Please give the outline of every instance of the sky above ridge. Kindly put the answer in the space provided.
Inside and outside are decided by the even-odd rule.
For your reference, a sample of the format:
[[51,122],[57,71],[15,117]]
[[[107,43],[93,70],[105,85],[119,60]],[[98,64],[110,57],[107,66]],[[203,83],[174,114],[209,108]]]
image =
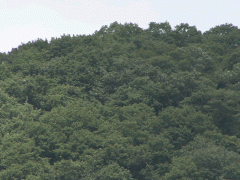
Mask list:
[[91,34],[100,29],[104,25],[109,25],[116,21],[119,23],[137,23],[142,29],[147,29],[150,22],[155,22],[159,23],[168,21],[173,28],[181,23],[187,23],[191,26],[196,26],[198,30],[205,31],[220,24],[231,23],[236,26],[240,27],[240,22],[238,19],[240,16],[240,0],[185,0],[137,0],[0,0],[0,52],[7,52],[12,50],[12,48],[16,48],[23,43],[40,39],[46,39],[50,41],[52,37],[59,37],[64,34],[76,35]]

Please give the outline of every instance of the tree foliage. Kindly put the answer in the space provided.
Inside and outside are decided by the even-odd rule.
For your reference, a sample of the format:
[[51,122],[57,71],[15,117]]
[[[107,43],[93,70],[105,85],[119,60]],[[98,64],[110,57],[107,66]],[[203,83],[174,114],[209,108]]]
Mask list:
[[40,39],[21,45],[8,53],[0,53],[0,157],[0,179],[72,179],[117,180],[124,179],[128,180],[137,179],[147,180],[202,179],[240,179],[240,132],[240,49],[240,30],[232,24],[224,24],[214,27],[203,33],[194,26],[182,23],[172,28],[168,22],[157,23],[151,21],[147,29],[140,28],[137,24],[112,22],[109,26],[104,26],[93,34],[72,36],[65,34],[58,38],[53,38],[49,41]]

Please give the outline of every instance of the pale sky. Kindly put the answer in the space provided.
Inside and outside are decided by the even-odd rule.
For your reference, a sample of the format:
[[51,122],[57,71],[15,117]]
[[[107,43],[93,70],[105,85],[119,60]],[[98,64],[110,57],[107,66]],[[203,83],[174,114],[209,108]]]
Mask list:
[[100,29],[104,25],[109,25],[116,21],[123,24],[132,22],[138,24],[142,29],[147,29],[150,22],[155,22],[159,23],[168,21],[173,28],[181,23],[187,23],[191,26],[196,26],[198,30],[205,31],[220,24],[231,23],[236,26],[240,27],[240,0],[0,0],[0,52],[8,52],[22,44],[39,38],[44,40],[46,39],[51,40],[51,37],[59,37],[64,34],[76,35],[91,34]]

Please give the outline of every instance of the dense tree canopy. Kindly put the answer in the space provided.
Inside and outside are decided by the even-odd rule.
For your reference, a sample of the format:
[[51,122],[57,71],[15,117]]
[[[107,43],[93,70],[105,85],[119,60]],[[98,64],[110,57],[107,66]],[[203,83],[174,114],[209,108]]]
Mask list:
[[121,24],[115,22],[108,26],[104,26],[98,31],[91,35],[81,35],[75,36],[63,35],[59,38],[52,38],[50,42],[40,39],[22,45],[8,53],[0,53],[0,131],[1,135],[0,148],[0,179],[27,179],[72,180],[79,179],[120,180],[124,179],[129,180],[137,179],[141,180],[214,179],[233,180],[240,179],[240,40],[240,29],[232,24],[224,24],[214,27],[203,33],[194,26],[183,23],[172,28],[168,22],[159,23],[149,22],[149,28],[143,29],[136,24],[131,23]]

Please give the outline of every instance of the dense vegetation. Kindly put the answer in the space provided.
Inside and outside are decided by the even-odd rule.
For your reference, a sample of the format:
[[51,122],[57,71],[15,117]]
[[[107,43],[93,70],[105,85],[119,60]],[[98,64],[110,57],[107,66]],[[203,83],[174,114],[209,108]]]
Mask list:
[[0,146],[0,179],[5,180],[25,179],[74,180],[80,179],[89,180],[129,180],[133,179],[146,180],[168,180],[185,179],[192,180],[212,179],[233,180],[240,179],[240,29],[232,24],[225,24],[212,28],[204,33],[187,24],[181,24],[172,29],[168,22],[160,23],[150,23],[148,29],[142,29],[135,24],[120,24],[115,22],[108,26],[104,26],[98,31],[91,35],[82,35],[74,36],[64,35],[59,38],[53,38],[50,42],[40,39],[22,45],[8,53],[0,53],[0,131],[1,135]]

